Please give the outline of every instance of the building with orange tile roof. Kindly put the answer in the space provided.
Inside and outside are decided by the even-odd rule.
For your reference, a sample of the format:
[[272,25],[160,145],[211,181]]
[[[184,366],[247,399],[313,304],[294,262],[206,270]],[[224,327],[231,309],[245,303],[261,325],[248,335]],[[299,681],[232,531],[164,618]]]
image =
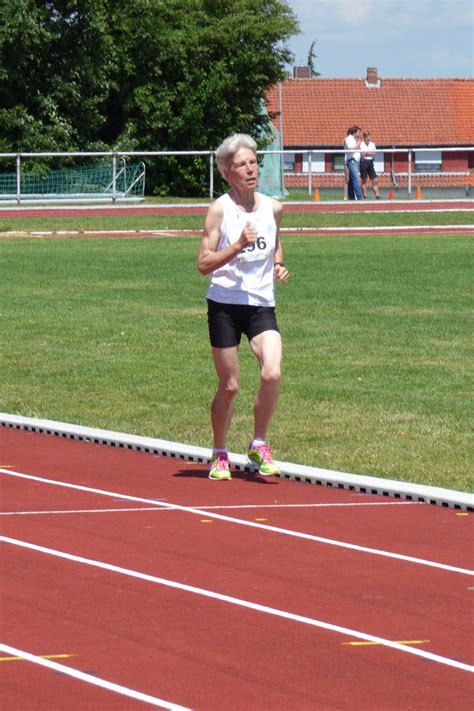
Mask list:
[[[281,132],[283,148],[294,153],[285,155],[287,182],[294,175],[294,185],[298,184],[297,176],[303,177],[307,169],[307,155],[310,150],[314,161],[313,168],[321,185],[342,185],[343,155],[327,152],[342,147],[348,128],[355,124],[370,132],[378,150],[378,172],[386,174],[385,184],[392,182],[394,175],[399,177],[399,183],[403,186],[409,172],[418,185],[468,185],[474,173],[474,151],[460,150],[474,147],[474,79],[405,79],[380,77],[376,68],[369,68],[365,78],[310,78],[310,69],[306,67],[295,67],[294,76],[269,90],[266,99],[266,106],[276,129]],[[461,149],[454,151],[426,151],[440,147]],[[404,149],[399,152],[392,152],[396,148]]]

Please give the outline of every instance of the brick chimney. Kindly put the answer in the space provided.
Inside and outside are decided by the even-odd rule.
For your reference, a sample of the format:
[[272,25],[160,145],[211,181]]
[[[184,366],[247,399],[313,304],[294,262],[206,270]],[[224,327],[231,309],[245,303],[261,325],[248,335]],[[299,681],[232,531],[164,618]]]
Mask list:
[[306,66],[300,65],[301,66],[297,66],[293,67],[293,78],[310,78],[312,77],[311,68],[310,66]]
[[366,84],[367,88],[380,88],[380,80],[378,77],[378,71],[376,67],[368,67],[367,70]]

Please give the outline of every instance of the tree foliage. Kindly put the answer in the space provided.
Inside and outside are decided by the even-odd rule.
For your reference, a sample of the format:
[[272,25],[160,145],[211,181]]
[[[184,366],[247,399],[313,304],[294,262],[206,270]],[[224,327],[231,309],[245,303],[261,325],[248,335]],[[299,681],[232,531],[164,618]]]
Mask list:
[[316,70],[315,65],[315,61],[317,58],[317,54],[316,56],[315,51],[316,39],[311,44],[308,51],[307,64],[311,70],[311,75],[314,79],[322,74]]
[[105,121],[103,106],[110,89],[113,74],[110,67],[109,52],[111,42],[103,0],[82,0],[55,2],[44,0],[0,0],[0,146],[2,150],[38,151],[43,150],[76,150],[95,147],[100,129]]
[[[117,0],[112,3],[102,0],[0,0],[0,151],[57,151],[114,148],[122,150],[211,150],[230,132],[241,131],[263,136],[269,119],[259,111],[265,90],[285,76],[284,65],[293,59],[286,42],[298,29],[297,20],[287,3],[280,0]],[[175,189],[181,179],[190,190],[198,185],[202,168],[198,159],[192,158],[185,167],[171,158],[156,164],[153,178],[159,190]]]

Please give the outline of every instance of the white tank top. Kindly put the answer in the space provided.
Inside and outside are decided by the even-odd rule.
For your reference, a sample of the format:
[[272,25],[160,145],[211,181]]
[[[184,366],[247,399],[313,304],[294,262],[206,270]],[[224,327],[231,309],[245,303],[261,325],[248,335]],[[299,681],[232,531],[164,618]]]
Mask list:
[[272,199],[259,193],[259,208],[253,212],[245,212],[238,208],[229,195],[225,194],[218,198],[223,210],[223,215],[217,251],[225,248],[238,240],[247,221],[255,228],[258,234],[257,242],[243,250],[227,264],[211,273],[209,289],[205,297],[219,303],[275,306],[274,289],[274,266],[273,266],[277,229],[274,217]]

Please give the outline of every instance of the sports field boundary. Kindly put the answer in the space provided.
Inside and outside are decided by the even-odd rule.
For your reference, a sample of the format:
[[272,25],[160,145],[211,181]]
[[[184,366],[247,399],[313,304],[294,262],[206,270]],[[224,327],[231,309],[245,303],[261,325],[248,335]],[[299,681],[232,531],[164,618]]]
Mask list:
[[[159,215],[163,216],[174,215],[205,215],[211,201],[200,201],[195,203],[178,202],[166,203],[155,203],[139,205],[99,205],[95,204],[85,205],[54,205],[44,204],[36,206],[4,206],[0,204],[0,219],[54,218],[67,217],[127,216]],[[306,212],[311,213],[379,213],[461,212],[472,213],[474,209],[474,200],[470,198],[446,199],[439,198],[430,200],[410,200],[406,199],[394,200],[334,201],[286,201],[282,203],[285,214]]]
[[[324,235],[344,236],[369,235],[458,234],[465,235],[474,233],[474,225],[411,225],[406,226],[372,226],[352,227],[348,226],[340,227],[312,227],[282,228],[279,232],[283,235],[309,235],[313,236]],[[0,231],[0,237],[63,238],[151,238],[176,237],[198,237],[202,236],[202,230],[190,229],[163,229],[157,230],[149,229],[147,230],[92,230],[20,231],[12,230]]]
[[[472,512],[474,511],[474,495],[465,492],[399,481],[335,471],[285,462],[278,462],[282,478],[339,489],[351,490],[366,494],[370,494],[423,503]],[[60,438],[76,440],[168,457],[179,460],[190,461],[207,464],[211,456],[210,449],[170,441],[42,419],[4,413],[0,413],[0,427],[38,433]],[[234,453],[228,453],[232,467],[244,471],[254,471],[254,467],[248,463],[246,456]]]

